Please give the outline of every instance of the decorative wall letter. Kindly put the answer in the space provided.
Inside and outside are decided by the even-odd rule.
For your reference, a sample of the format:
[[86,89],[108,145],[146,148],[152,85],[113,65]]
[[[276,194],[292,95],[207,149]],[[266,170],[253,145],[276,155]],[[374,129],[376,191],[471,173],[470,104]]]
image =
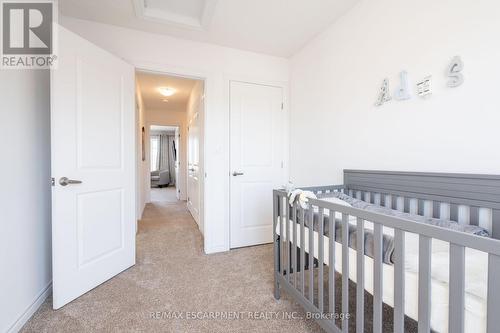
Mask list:
[[427,76],[421,81],[417,83],[417,90],[418,94],[420,97],[424,97],[428,96],[432,94],[432,76]]
[[402,71],[401,73],[400,71],[400,85],[397,89],[394,94],[395,99],[400,101],[410,99],[411,95],[410,94],[408,82],[408,74],[406,71]]
[[384,104],[386,102],[391,100],[391,97],[389,91],[389,81],[387,77],[386,79],[384,79],[382,84],[377,102],[375,104],[376,106],[380,106]]
[[447,75],[449,78],[448,84],[447,82],[448,87],[457,87],[461,85],[464,81],[463,73],[459,73],[463,70],[463,63],[460,57],[459,56],[455,56],[452,60],[448,68],[448,71]]

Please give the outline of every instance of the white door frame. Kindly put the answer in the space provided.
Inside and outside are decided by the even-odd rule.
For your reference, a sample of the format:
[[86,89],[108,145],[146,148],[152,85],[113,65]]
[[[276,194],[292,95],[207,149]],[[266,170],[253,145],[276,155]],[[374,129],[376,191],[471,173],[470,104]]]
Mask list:
[[[283,92],[283,112],[284,116],[283,133],[283,160],[284,164],[283,168],[282,181],[283,185],[287,184],[289,180],[289,171],[290,149],[289,143],[290,141],[290,123],[289,100],[289,83],[282,81],[275,81],[263,80],[258,78],[239,75],[227,75],[225,78],[225,94],[226,108],[229,115],[228,119],[230,123],[231,114],[230,101],[230,90],[231,82],[235,81],[239,82],[276,87],[281,88]],[[231,208],[230,195],[231,188],[230,181],[230,175],[228,171],[226,186],[228,196],[226,213],[228,217],[225,221],[225,230],[227,250],[230,250],[230,246],[231,222],[229,217]],[[228,154],[230,154],[230,144],[228,139]],[[230,170],[230,157],[228,160],[228,170]],[[230,129],[228,126],[228,138]]]
[[[179,128],[179,133],[183,133],[182,130],[182,125],[178,122],[173,122],[167,123],[152,121],[146,121],[144,125],[146,133],[145,132],[146,140],[150,139],[151,125],[176,127]],[[145,203],[151,203],[151,179],[149,178],[146,194],[146,198]],[[146,160],[148,165],[148,169],[150,170],[151,157],[146,150],[146,156],[147,156]],[[180,145],[179,143],[178,151],[181,151],[180,147],[185,143],[181,138],[182,136],[179,139]],[[178,188],[178,184],[176,179],[176,191]],[[139,190],[139,184],[137,184],[137,190]],[[138,160],[138,165],[142,161]],[[186,149],[182,149],[183,152]],[[150,148],[150,145],[147,146]],[[167,75],[169,74],[164,74]]]
[[[134,63],[132,62],[136,72],[138,71],[163,75],[179,77],[204,81],[204,86],[205,102],[203,111],[204,113],[204,121],[202,125],[203,137],[203,151],[206,155],[206,128],[208,113],[208,109],[207,105],[211,104],[213,100],[209,97],[213,95],[208,92],[212,90],[213,84],[216,80],[216,76],[214,74],[198,70],[164,64],[147,62]],[[207,178],[206,180],[207,166],[205,157],[203,168],[205,174],[200,179],[202,184],[200,194],[203,198],[202,203],[200,206],[200,224],[205,226],[205,218],[206,214],[205,203]],[[208,253],[212,252],[209,242],[205,241],[204,244],[204,252]],[[146,120],[145,125],[149,134],[150,123]],[[187,162],[184,168],[187,176],[188,169]],[[150,201],[150,187],[148,190],[148,196],[146,199]],[[136,165],[139,165],[140,161],[139,155],[137,158]],[[139,184],[136,183],[136,190],[139,190]],[[181,129],[181,124],[173,126],[179,126]],[[204,236],[207,237],[206,231]],[[142,212],[138,212],[140,215]]]
[[[211,183],[211,164],[207,162],[207,158],[204,159],[204,166],[205,176],[203,180],[204,185],[202,190],[202,194],[204,198],[200,218],[204,226],[204,251],[206,254],[230,250],[230,202],[229,198],[230,184],[229,174],[230,168],[229,147],[230,85],[230,81],[238,81],[275,86],[283,88],[285,121],[284,128],[284,168],[283,183],[287,184],[289,177],[289,128],[290,124],[289,99],[289,83],[285,81],[276,81],[263,79],[258,77],[229,73],[221,75],[216,72],[211,72],[189,67],[181,67],[170,64],[153,62],[131,61],[136,70],[147,71],[196,79],[204,80],[205,103],[204,107],[203,142],[203,148],[206,157],[209,152],[206,147],[210,147],[211,151],[225,149],[224,162],[226,177],[222,185],[225,190],[224,197],[224,216],[222,217],[223,223],[219,224],[215,221],[207,220],[205,217],[215,215],[207,212],[207,189],[217,185]],[[226,114],[227,128],[224,134],[227,139],[225,147],[211,147],[207,135],[209,131],[207,125],[210,121],[211,113],[218,109],[223,109]],[[220,237],[213,234],[214,232],[221,233],[223,240],[217,241]],[[221,96],[223,101],[217,101],[216,96]],[[218,87],[222,84],[222,92]]]

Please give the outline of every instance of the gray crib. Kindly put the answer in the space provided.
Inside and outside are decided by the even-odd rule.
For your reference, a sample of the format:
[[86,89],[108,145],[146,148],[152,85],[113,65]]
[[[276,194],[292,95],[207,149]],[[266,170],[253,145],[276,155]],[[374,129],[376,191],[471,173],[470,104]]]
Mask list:
[[[357,235],[355,269],[356,273],[355,332],[364,332],[364,316],[372,316],[373,332],[383,333],[383,264],[382,260],[383,228],[394,229],[393,324],[394,332],[403,333],[405,329],[405,233],[418,234],[418,333],[431,332],[431,263],[433,259],[431,250],[432,238],[449,243],[449,299],[448,320],[449,332],[458,333],[464,332],[466,249],[474,249],[487,254],[487,300],[486,329],[488,333],[500,332],[500,176],[484,175],[344,170],[344,185],[325,186],[302,188],[314,192],[319,198],[308,200],[309,208],[303,210],[296,201],[290,210],[286,190],[273,190],[274,219],[274,256],[275,298],[280,299],[280,290],[284,290],[310,313],[314,314],[319,325],[328,332],[348,332],[350,317],[344,315],[340,321],[333,316],[336,296],[341,298],[341,313],[349,314],[349,226],[351,217],[356,217]],[[491,238],[478,236],[361,209],[339,205],[320,198],[331,192],[341,192],[369,203],[423,216],[442,217],[464,224],[481,225],[489,231]],[[368,313],[365,308],[365,222],[373,223],[373,298],[373,311]],[[335,250],[335,241],[329,241],[325,250],[326,239],[335,240],[335,213],[341,213],[341,251],[341,294],[335,296]],[[316,239],[312,228],[308,232],[304,220],[313,221],[313,214],[317,214],[319,222]],[[324,234],[324,218],[329,222],[328,234]]]

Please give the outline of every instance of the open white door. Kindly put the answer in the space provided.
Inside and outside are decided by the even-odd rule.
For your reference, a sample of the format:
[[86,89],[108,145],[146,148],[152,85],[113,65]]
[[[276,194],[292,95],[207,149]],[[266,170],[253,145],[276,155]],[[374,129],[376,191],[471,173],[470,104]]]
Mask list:
[[272,228],[273,223],[272,208],[272,189],[283,185],[283,126],[284,120],[282,108],[283,98],[283,88],[256,84],[232,81],[230,88],[230,164],[231,168],[230,195],[230,247],[235,248],[272,242],[273,233]]
[[200,221],[199,217],[200,211],[200,182],[199,178],[200,168],[200,121],[199,112],[196,112],[193,116],[189,123],[188,132],[188,158],[187,203],[187,207],[197,224],[200,225]]
[[[55,180],[52,193],[53,302],[53,307],[57,309],[126,269],[135,264],[135,154],[134,67],[60,26],[58,68],[51,71],[52,176]],[[72,184],[71,180],[81,181]]]
[[177,200],[181,200],[180,193],[180,180],[179,176],[180,154],[180,134],[179,127],[175,127],[175,146],[176,150],[175,163],[175,180],[176,196]]

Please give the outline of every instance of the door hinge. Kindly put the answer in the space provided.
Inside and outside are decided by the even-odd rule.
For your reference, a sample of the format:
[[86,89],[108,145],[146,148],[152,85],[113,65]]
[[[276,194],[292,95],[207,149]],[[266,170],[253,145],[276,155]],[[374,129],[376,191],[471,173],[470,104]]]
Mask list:
[[282,170],[284,167],[284,163],[285,162],[281,161],[281,166]]
[[51,186],[55,186],[55,179],[53,176],[51,179]]
[[284,110],[284,104],[282,101],[281,106],[281,110]]

